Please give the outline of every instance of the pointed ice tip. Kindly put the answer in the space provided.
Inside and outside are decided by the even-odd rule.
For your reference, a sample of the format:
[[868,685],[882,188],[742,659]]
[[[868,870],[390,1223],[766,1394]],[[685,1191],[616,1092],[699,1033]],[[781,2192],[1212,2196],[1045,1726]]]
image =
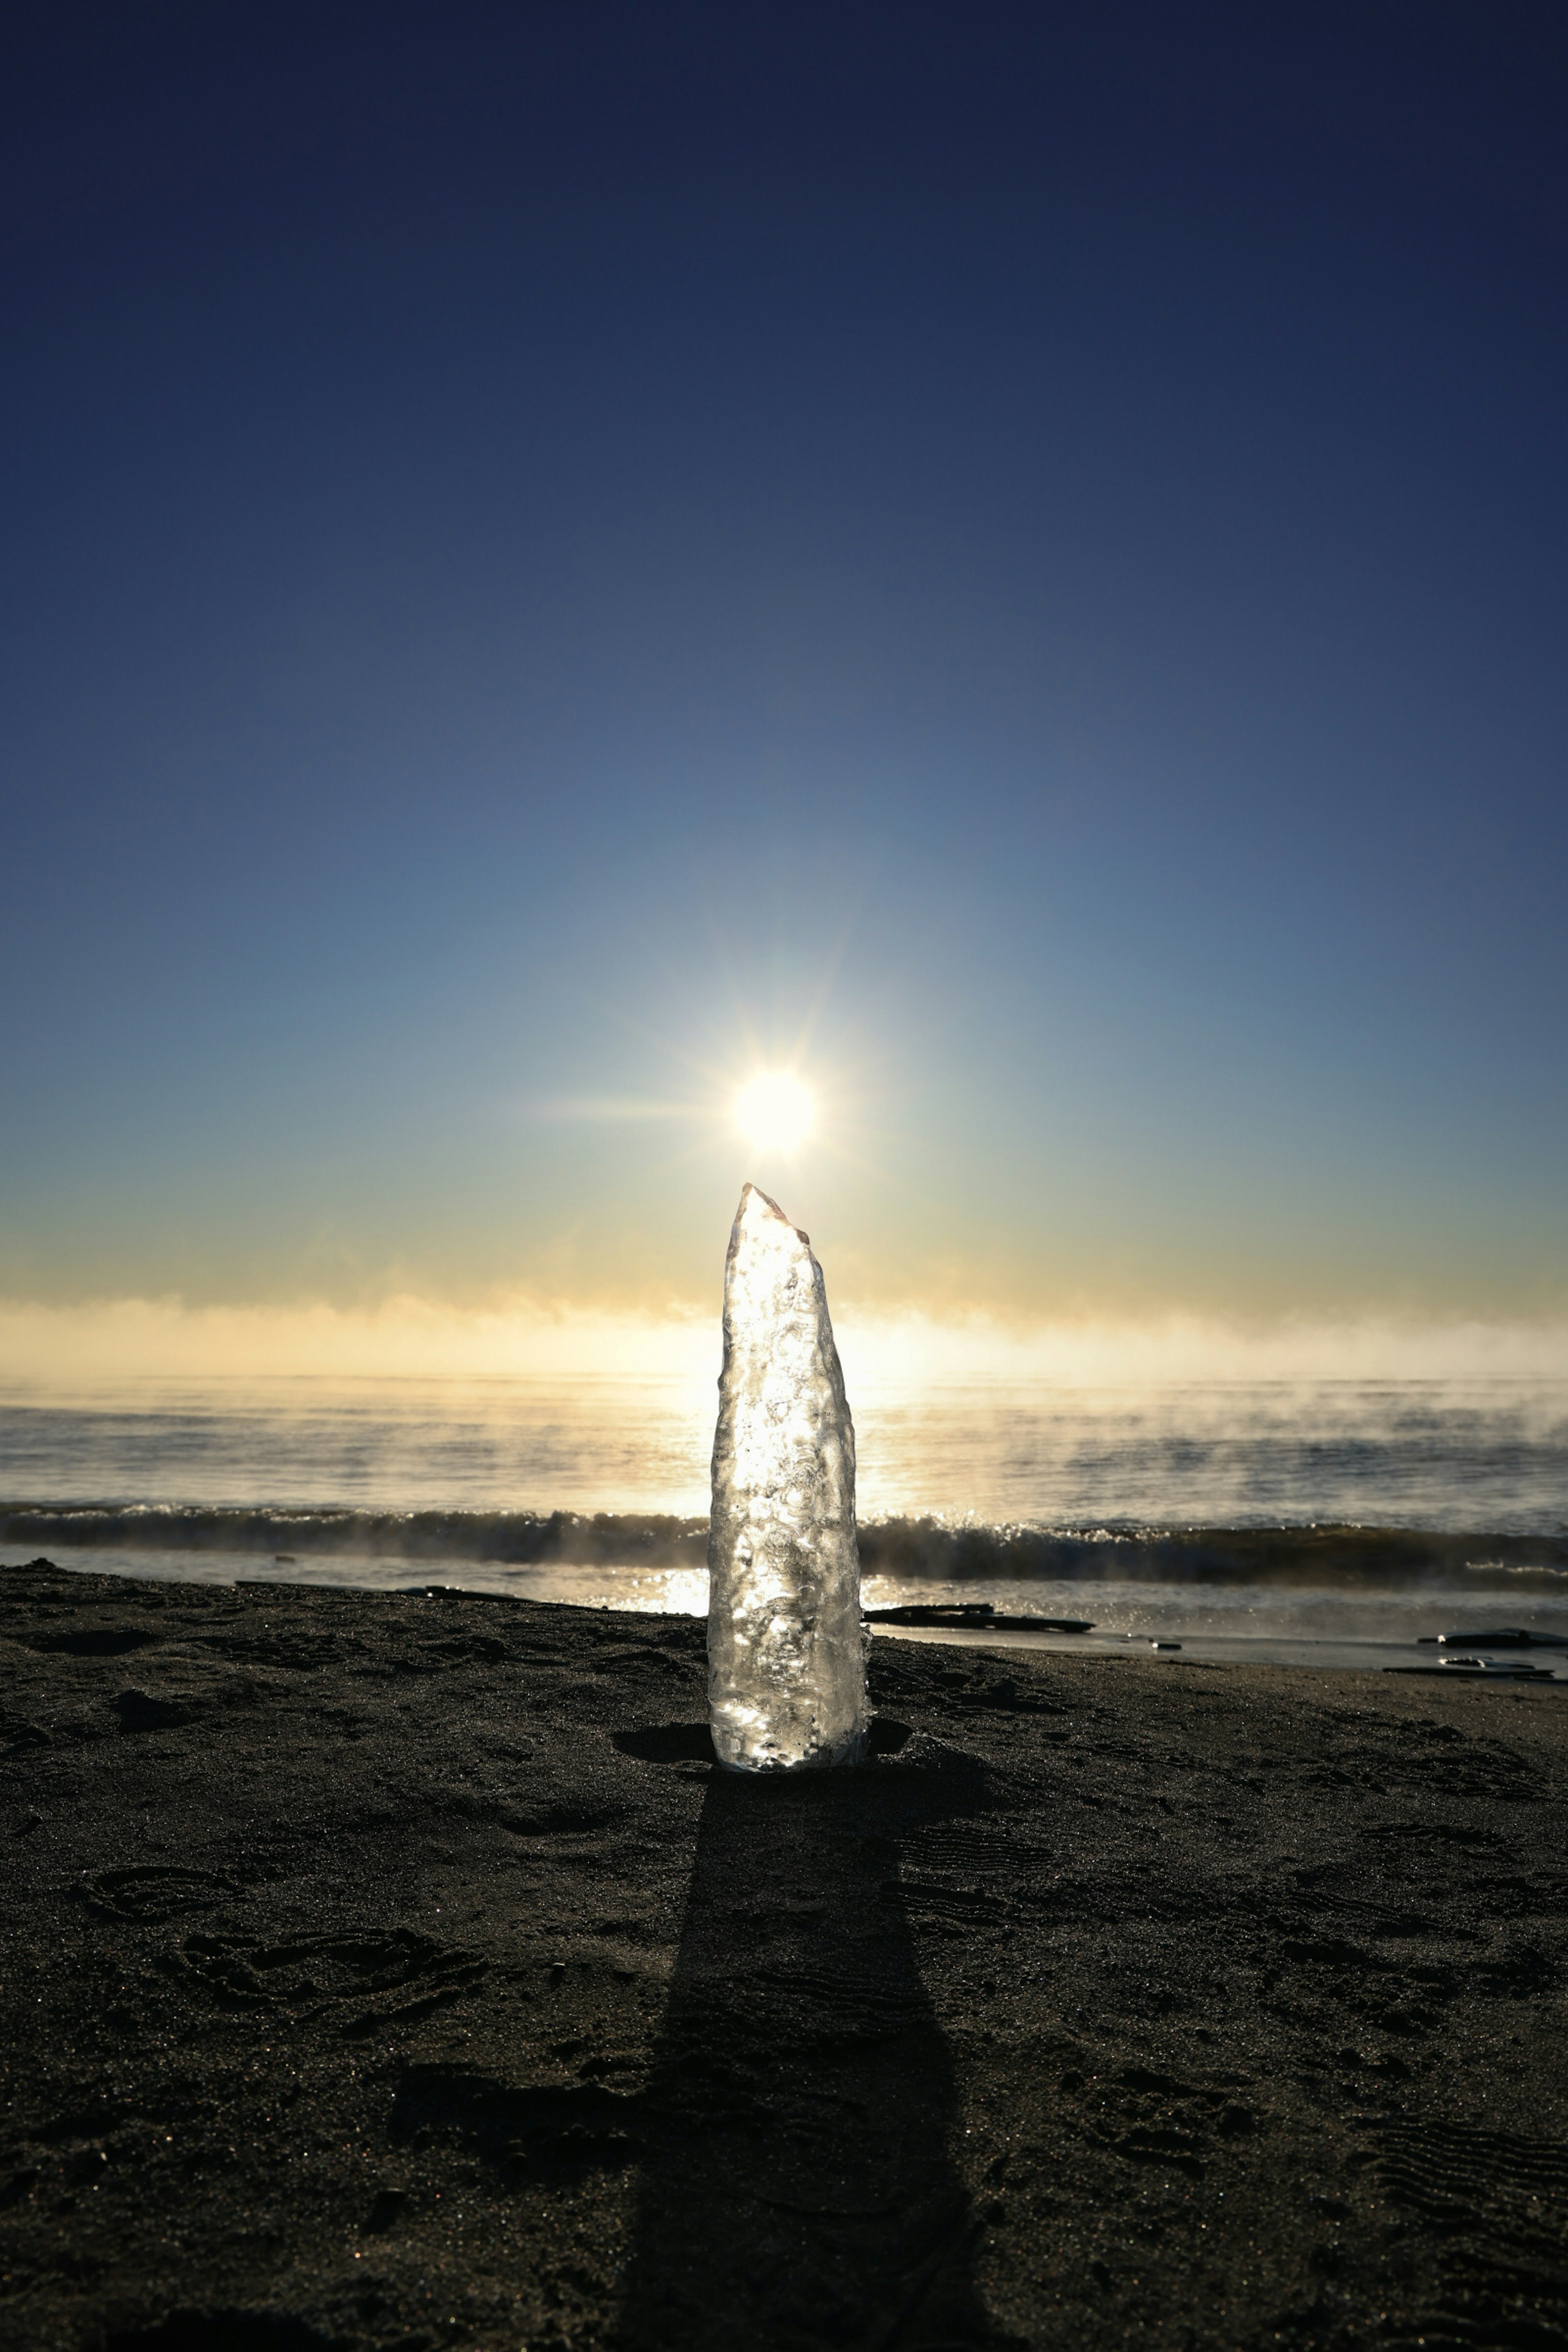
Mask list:
[[780,1205],[753,1182],[749,1181],[743,1186],[732,1229],[731,1255],[745,1229],[752,1229],[771,1220],[785,1227],[802,1244],[809,1249],[809,1236],[794,1225]]

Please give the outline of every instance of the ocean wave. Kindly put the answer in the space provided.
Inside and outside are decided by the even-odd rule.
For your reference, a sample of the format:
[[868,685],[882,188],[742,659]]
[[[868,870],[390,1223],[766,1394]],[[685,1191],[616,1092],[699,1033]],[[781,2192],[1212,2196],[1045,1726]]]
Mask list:
[[1568,1539],[1342,1524],[1152,1528],[1045,1528],[1030,1526],[951,1526],[926,1519],[887,1521],[860,1529],[861,1559],[868,1571],[908,1578],[931,1577],[952,1580],[1069,1581],[1077,1578],[1261,1585],[1391,1587],[1509,1569],[1523,1577],[1568,1578]]
[[[1293,1586],[1387,1587],[1502,1572],[1551,1584],[1568,1580],[1568,1538],[1355,1525],[1055,1528],[906,1517],[861,1523],[858,1546],[866,1573],[906,1580],[1017,1583],[1089,1579]],[[700,1569],[706,1560],[707,1519],[661,1514],[484,1511],[373,1511],[346,1507],[18,1502],[0,1505],[0,1543],[52,1548],[232,1554],[270,1559],[338,1556],[414,1562],[464,1561],[519,1569],[552,1565]]]
[[271,1556],[367,1556],[414,1561],[444,1559],[522,1567],[543,1563],[705,1565],[708,1521],[653,1514],[421,1510],[399,1512],[327,1507],[225,1507],[109,1503],[68,1505],[0,1503],[0,1542],[133,1550],[193,1551]]

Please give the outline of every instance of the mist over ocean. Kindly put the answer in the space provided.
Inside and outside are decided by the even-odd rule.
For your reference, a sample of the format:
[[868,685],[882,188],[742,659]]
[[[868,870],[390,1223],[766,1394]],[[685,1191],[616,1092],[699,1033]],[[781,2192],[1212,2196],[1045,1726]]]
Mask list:
[[[867,1605],[954,1600],[1093,1623],[1092,1643],[1180,1639],[1184,1654],[1376,1666],[1456,1626],[1516,1626],[1568,1635],[1568,1383],[1540,1380],[1215,1383],[1148,1388],[872,1387],[855,1395]],[[258,1576],[384,1587],[440,1583],[596,1605],[700,1612],[706,1606],[705,1517],[714,1401],[707,1383],[588,1379],[153,1382],[71,1400],[0,1390],[0,1559],[47,1553],[69,1568],[226,1580]]]

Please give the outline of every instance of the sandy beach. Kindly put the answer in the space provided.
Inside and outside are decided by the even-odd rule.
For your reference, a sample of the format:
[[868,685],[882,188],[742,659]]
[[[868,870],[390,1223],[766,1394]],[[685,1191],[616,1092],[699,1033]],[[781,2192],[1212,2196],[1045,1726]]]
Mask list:
[[461,1594],[167,1585],[62,1573],[42,1561],[0,1578],[0,1838],[4,1838],[0,2337],[21,2352],[305,2352],[305,2347],[823,2346],[1549,2347],[1568,2342],[1568,2042],[1564,1990],[1568,1717],[1563,1691],[875,1642],[878,1755],[858,1771],[760,1783],[716,1772],[705,1733],[701,1625]]

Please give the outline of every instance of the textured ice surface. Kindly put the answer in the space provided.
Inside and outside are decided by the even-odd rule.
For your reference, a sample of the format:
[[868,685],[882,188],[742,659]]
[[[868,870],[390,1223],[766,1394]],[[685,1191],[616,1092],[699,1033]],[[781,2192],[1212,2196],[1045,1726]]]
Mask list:
[[855,1504],[855,1438],[819,1266],[807,1241],[767,1195],[746,1184],[732,1229],[726,1265],[720,1406],[712,1464],[709,1649],[711,1732],[721,1763],[762,1771],[851,1762],[863,1752],[868,1722]]

